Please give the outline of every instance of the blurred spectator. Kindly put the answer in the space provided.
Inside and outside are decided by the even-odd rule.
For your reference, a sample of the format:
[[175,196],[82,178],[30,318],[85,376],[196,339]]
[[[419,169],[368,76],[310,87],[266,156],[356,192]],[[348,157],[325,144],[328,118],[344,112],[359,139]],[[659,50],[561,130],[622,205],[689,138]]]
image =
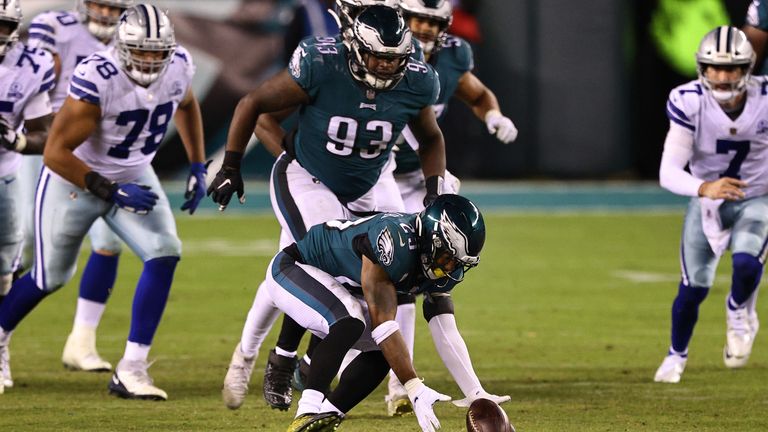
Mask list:
[[451,27],[449,29],[449,33],[453,34],[467,40],[472,43],[480,42],[482,38],[479,24],[475,16],[480,6],[481,0],[450,0],[453,6],[453,19]]

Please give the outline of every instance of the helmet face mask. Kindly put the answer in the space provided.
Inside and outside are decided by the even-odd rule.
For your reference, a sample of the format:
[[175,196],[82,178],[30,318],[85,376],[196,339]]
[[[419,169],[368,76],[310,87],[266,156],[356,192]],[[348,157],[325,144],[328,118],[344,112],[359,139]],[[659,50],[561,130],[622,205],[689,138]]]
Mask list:
[[[746,85],[750,78],[755,61],[755,53],[745,34],[737,28],[728,26],[721,26],[709,32],[703,37],[696,55],[699,79],[704,87],[708,90],[719,103],[728,103],[733,101],[746,90]],[[735,70],[741,70],[740,77],[725,81],[713,79],[717,75],[724,75],[719,71],[726,71],[725,75],[735,75]]]
[[165,70],[172,59],[176,48],[175,35],[169,19],[162,11],[151,5],[140,4],[127,10],[123,14],[117,27],[116,44],[120,65],[129,77],[141,85],[146,86],[157,80]]
[[[421,42],[424,53],[429,55],[438,51],[441,49],[447,37],[447,31],[452,22],[452,7],[450,1],[446,0],[401,0],[400,7],[403,15],[407,21],[415,37]],[[422,28],[425,26],[424,22],[431,23],[437,27],[436,34],[419,31],[413,27]]]
[[10,51],[14,44],[19,38],[19,29],[22,16],[21,9],[18,0],[5,0],[0,6],[0,25],[3,29],[0,33],[0,56],[4,56]]
[[107,40],[112,38],[116,30],[120,17],[125,10],[134,4],[134,0],[79,0],[77,7],[81,22],[84,23],[89,32],[98,39],[103,40]]
[[384,6],[372,6],[367,8],[356,18],[353,28],[353,35],[350,45],[349,67],[353,77],[372,89],[381,91],[390,89],[396,86],[404,75],[412,48],[411,43],[412,37],[402,17],[396,9]]
[[423,273],[428,279],[435,280],[447,277],[457,281],[463,280],[464,274],[479,263],[479,255],[485,241],[485,226],[482,216],[477,208],[468,200],[460,196],[447,194],[439,197],[416,217],[416,227],[418,238],[420,259]]

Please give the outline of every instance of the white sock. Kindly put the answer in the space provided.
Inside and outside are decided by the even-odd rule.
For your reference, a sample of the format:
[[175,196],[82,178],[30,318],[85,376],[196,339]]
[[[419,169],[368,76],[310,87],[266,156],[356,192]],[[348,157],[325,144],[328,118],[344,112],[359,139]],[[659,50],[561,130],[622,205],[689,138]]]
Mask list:
[[147,361],[148,356],[151,346],[129,341],[126,343],[126,347],[123,358],[128,361]]
[[75,326],[80,325],[96,329],[99,324],[106,306],[106,304],[93,301],[82,298],[78,298],[76,311],[74,321]]
[[[401,334],[409,351],[411,360],[413,360],[413,356],[415,340],[415,330],[416,306],[413,302],[408,304],[398,305],[395,320],[399,326]],[[406,394],[405,390],[392,370],[390,370],[389,377],[388,387],[390,395],[397,394]]]
[[260,285],[244,325],[241,337],[241,350],[246,357],[251,357],[257,354],[264,340],[272,327],[280,312],[274,305],[266,286],[267,281],[265,279]]
[[308,389],[303,391],[299,402],[296,417],[309,413],[315,414],[320,412],[322,403],[325,398],[324,393],[314,390],[310,390]]
[[311,359],[308,354],[306,354],[301,358],[309,365],[311,365]]
[[279,347],[275,347],[275,352],[279,355],[283,357],[294,358],[297,356],[297,351],[293,351],[291,352],[284,350]]
[[747,310],[750,315],[752,315],[756,314],[756,304],[758,295],[759,287],[759,285],[745,303]]
[[322,403],[320,408],[320,412],[323,413],[330,412],[334,412],[344,417],[344,413],[342,412],[334,405],[327,399],[325,399]]

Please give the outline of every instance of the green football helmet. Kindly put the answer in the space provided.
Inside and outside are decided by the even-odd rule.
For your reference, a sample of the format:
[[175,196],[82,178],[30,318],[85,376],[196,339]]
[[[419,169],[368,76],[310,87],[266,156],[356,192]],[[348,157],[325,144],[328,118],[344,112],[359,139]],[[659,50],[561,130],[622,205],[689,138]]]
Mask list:
[[[425,275],[430,279],[434,280],[449,277],[456,280],[461,280],[466,272],[479,263],[479,255],[485,242],[485,224],[481,213],[471,201],[461,196],[452,194],[443,194],[416,216],[416,226],[421,264]],[[453,276],[460,267],[461,271],[458,277]]]
[[[412,35],[399,11],[393,8],[381,5],[367,7],[354,21],[350,52],[349,66],[353,77],[367,86],[378,91],[388,90],[396,86],[404,76],[412,46]],[[396,65],[393,70],[386,73],[369,68],[368,62],[370,57]]]

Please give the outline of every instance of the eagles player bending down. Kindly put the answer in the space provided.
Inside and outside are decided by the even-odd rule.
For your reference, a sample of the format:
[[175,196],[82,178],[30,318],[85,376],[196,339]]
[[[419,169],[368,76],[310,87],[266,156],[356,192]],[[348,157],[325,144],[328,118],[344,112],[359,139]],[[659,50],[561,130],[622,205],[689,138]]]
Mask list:
[[154,6],[140,4],[125,11],[118,24],[115,47],[91,55],[78,65],[70,83],[68,97],[55,118],[44,154],[44,167],[37,189],[35,215],[35,257],[32,271],[16,281],[0,308],[0,350],[5,350],[11,333],[22,319],[45,297],[65,284],[74,274],[79,249],[84,236],[99,217],[142,259],[144,266],[134,297],[130,330],[124,356],[117,365],[109,384],[109,391],[122,397],[161,400],[168,398],[166,392],[155,386],[147,371],[147,357],[167,300],[181,247],[169,203],[150,164],[170,122],[174,118],[196,175],[193,208],[205,194],[205,172],[202,122],[198,103],[190,88],[194,68],[188,51],[176,45],[173,29],[167,16]]
[[[11,288],[12,274],[17,261],[21,239],[21,221],[23,217],[19,209],[21,198],[17,178],[17,174],[22,158],[21,154],[42,153],[52,116],[48,91],[54,84],[54,61],[47,52],[27,47],[17,41],[22,14],[19,0],[8,0],[0,4],[0,94],[2,98],[0,102],[0,222],[0,298],[0,305],[7,303],[4,299]],[[13,386],[7,337],[0,339],[0,394],[7,387]]]
[[[235,191],[242,199],[243,185],[239,167],[243,151],[260,114],[299,107],[299,129],[286,140],[286,150],[275,163],[270,184],[272,204],[282,228],[280,244],[284,247],[303,237],[311,226],[333,219],[349,219],[353,211],[369,212],[377,210],[379,204],[371,190],[389,159],[395,140],[407,123],[424,144],[420,152],[424,172],[431,186],[428,199],[433,200],[439,193],[445,166],[444,143],[431,106],[439,95],[439,85],[432,68],[411,57],[411,34],[398,10],[385,6],[370,6],[358,15],[353,26],[353,38],[349,47],[334,38],[322,38],[313,43],[304,42],[296,49],[288,69],[269,80],[241,100],[237,107],[229,134],[224,164],[207,191],[223,209]],[[236,366],[244,361],[251,369],[260,344],[254,340],[237,348],[223,390],[225,402],[231,408],[239,407],[246,395],[250,372],[240,375]],[[284,380],[285,386],[273,392],[272,407],[287,409],[291,403],[290,380]],[[244,339],[263,330],[250,324],[261,321],[258,305],[253,306],[244,330]],[[283,375],[290,378],[295,360],[295,352],[282,357],[290,362]],[[270,354],[270,365],[279,353]]]
[[[469,359],[465,343],[455,327],[450,292],[478,262],[485,238],[485,227],[482,215],[470,201],[460,196],[447,194],[440,196],[419,214],[384,213],[354,221],[334,220],[312,227],[305,237],[277,254],[268,268],[265,282],[258,290],[254,304],[261,308],[259,322],[250,324],[260,329],[271,324],[279,309],[324,340],[315,347],[305,389],[299,402],[296,417],[287,432],[330,431],[336,428],[346,414],[377,387],[391,368],[404,385],[422,431],[433,431],[441,426],[431,407],[436,402],[451,399],[426,386],[418,379],[395,317],[398,293],[425,294],[424,315],[435,340],[454,351],[460,351]],[[360,352],[343,370],[338,385],[327,396],[315,389],[329,387],[349,349]],[[446,350],[437,350],[453,375],[455,364],[446,359]],[[262,331],[258,336],[260,343],[267,334]],[[237,349],[248,341],[242,340]]]
[[[77,11],[50,11],[37,15],[31,22],[29,29],[29,45],[52,52],[56,67],[57,83],[50,95],[54,112],[58,112],[65,101],[73,73],[78,63],[95,52],[105,50],[113,39],[120,15],[133,4],[134,0],[77,0]],[[96,349],[96,331],[115,281],[119,255],[122,249],[120,240],[101,219],[97,219],[89,231],[92,253],[82,275],[73,327],[63,350],[62,363],[71,370],[95,371],[111,371],[111,364],[100,357]],[[26,157],[22,168],[25,199],[29,206],[25,226],[25,269],[30,266],[34,237],[33,217],[35,189],[42,165],[42,157]]]
[[[717,264],[725,249],[731,248],[733,272],[731,289],[725,299],[726,321],[726,340],[722,357],[727,368],[738,368],[746,366],[759,325],[754,306],[756,290],[762,275],[768,240],[768,122],[768,81],[763,77],[750,77],[756,56],[744,33],[734,27],[721,26],[704,35],[696,55],[700,80],[690,82],[672,90],[667,105],[670,127],[665,143],[660,170],[660,181],[662,186],[675,193],[692,197],[684,220],[681,253],[682,278],[672,308],[671,347],[655,375],[655,382],[678,383],[687,363],[689,342],[698,317],[699,305],[706,297],[714,281]],[[683,168],[690,165],[690,173]]]

